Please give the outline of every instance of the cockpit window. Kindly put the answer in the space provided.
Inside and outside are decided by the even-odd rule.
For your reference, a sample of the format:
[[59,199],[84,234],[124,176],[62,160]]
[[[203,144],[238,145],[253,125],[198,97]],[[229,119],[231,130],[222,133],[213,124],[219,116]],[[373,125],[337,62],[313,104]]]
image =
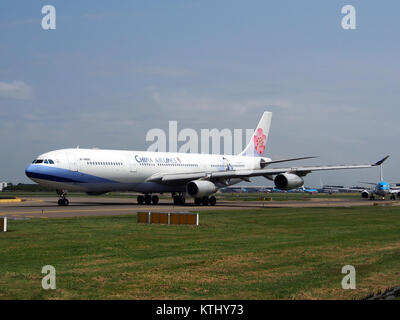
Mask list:
[[48,164],[48,160],[46,159],[45,158],[44,163]]
[[38,164],[39,163],[43,163],[43,160],[41,159],[37,159],[35,163]]
[[49,164],[54,164],[54,161],[50,159],[48,160]]

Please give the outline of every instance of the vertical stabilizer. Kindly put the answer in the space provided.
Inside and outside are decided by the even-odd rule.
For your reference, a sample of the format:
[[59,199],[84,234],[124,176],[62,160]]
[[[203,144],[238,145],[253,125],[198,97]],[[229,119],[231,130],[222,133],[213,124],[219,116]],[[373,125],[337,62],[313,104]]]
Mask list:
[[247,146],[240,154],[242,156],[260,157],[265,156],[267,149],[267,143],[270,127],[272,115],[272,112],[264,112]]

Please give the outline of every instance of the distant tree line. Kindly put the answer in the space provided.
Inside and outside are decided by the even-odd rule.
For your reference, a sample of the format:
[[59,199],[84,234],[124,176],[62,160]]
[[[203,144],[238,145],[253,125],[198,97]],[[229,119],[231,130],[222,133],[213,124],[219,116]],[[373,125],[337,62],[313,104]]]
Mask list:
[[3,188],[3,192],[9,192],[20,191],[33,192],[52,191],[54,191],[54,189],[46,187],[41,186],[37,184],[27,184],[19,183],[15,185],[11,183],[8,183],[8,186],[5,188]]

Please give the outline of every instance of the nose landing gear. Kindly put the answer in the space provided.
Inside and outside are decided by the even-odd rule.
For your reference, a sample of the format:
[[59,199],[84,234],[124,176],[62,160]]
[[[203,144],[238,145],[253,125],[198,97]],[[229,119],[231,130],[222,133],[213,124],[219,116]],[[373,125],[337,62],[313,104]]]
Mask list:
[[66,198],[67,194],[67,190],[56,190],[57,194],[61,197],[60,198],[58,201],[58,205],[61,206],[68,206],[69,204],[69,200]]

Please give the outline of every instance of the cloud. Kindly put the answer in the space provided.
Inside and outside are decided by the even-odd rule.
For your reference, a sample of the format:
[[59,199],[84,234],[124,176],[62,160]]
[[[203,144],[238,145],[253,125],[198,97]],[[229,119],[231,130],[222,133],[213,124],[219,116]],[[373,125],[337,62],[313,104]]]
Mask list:
[[10,98],[26,100],[30,99],[32,96],[32,87],[29,85],[21,81],[13,81],[9,83],[5,82],[0,82],[0,97],[6,98]]

